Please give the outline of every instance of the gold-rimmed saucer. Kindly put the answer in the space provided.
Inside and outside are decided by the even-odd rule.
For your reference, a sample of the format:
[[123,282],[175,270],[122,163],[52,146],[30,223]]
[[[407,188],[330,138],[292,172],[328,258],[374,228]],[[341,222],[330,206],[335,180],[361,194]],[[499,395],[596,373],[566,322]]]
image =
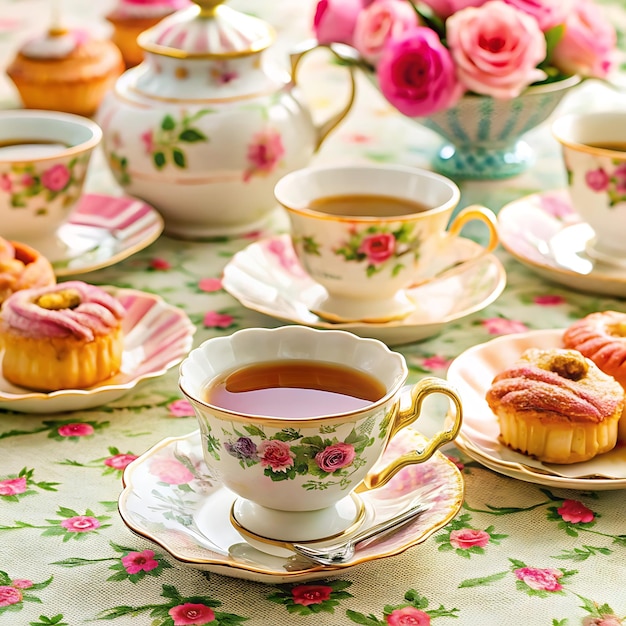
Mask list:
[[[310,580],[335,576],[347,569],[374,560],[394,556],[424,541],[453,518],[461,507],[464,491],[463,479],[457,467],[438,451],[429,461],[403,469],[384,487],[359,494],[368,512],[359,530],[392,517],[420,497],[430,506],[423,514],[384,540],[359,548],[353,557],[344,564],[332,567],[316,565],[297,556],[274,556],[260,551],[247,542],[230,523],[230,513],[236,496],[208,473],[203,457],[199,430],[182,437],[168,438],[157,444],[127,467],[124,474],[124,489],[119,499],[119,511],[123,520],[132,531],[160,545],[179,561],[199,569],[244,579],[273,583]],[[424,445],[425,438],[415,430],[407,429],[390,441],[382,462]]]

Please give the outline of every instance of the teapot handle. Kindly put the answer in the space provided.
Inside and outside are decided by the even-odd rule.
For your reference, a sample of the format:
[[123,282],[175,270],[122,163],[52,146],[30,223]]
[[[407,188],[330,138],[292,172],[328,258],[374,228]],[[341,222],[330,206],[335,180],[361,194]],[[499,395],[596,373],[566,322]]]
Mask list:
[[292,80],[293,85],[297,85],[297,73],[300,62],[311,51],[322,48],[328,49],[339,61],[344,63],[349,72],[350,80],[350,92],[347,102],[341,110],[322,123],[315,126],[316,132],[315,152],[319,149],[326,138],[333,129],[337,127],[350,111],[355,100],[356,87],[355,68],[359,61],[358,52],[351,47],[344,44],[320,44],[314,39],[303,44],[290,55]]

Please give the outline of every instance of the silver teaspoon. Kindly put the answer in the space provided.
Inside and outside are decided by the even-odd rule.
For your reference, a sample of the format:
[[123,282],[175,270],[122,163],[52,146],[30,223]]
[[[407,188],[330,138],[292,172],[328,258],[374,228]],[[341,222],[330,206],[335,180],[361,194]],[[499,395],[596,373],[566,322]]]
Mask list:
[[373,526],[355,535],[344,543],[334,545],[317,549],[303,544],[292,544],[293,550],[298,554],[312,561],[322,565],[333,565],[343,563],[351,559],[355,552],[356,545],[366,540],[374,538],[380,539],[398,530],[405,524],[413,520],[428,509],[426,505],[419,503],[391,518]]

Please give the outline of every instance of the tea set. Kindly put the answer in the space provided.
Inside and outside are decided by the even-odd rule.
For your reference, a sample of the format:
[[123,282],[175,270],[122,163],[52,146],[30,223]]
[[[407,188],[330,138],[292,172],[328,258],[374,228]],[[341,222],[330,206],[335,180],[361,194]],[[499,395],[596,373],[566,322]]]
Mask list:
[[[94,121],[74,115],[40,110],[0,111],[0,214],[3,236],[25,241],[49,256],[59,277],[109,266],[151,244],[162,233],[189,241],[241,235],[267,226],[277,212],[288,219],[287,232],[255,241],[233,256],[223,270],[223,287],[245,307],[290,324],[273,329],[251,328],[208,340],[191,350],[194,326],[184,314],[157,297],[124,289],[117,294],[129,304],[123,371],[111,384],[83,393],[71,389],[49,394],[23,394],[0,378],[0,407],[36,413],[85,409],[113,400],[143,380],[160,375],[181,361],[179,387],[194,409],[200,430],[158,443],[128,467],[118,509],[129,529],[163,546],[175,559],[197,568],[251,580],[282,582],[332,576],[356,565],[399,553],[427,538],[457,515],[463,500],[463,482],[458,469],[438,449],[458,436],[463,418],[462,395],[477,392],[451,367],[449,381],[430,377],[408,387],[405,357],[387,347],[429,338],[450,322],[482,309],[499,297],[506,283],[504,268],[493,252],[499,242],[517,259],[554,281],[597,293],[625,295],[626,237],[616,226],[626,203],[626,154],[611,144],[626,114],[569,116],[556,121],[552,132],[562,146],[570,189],[516,200],[496,214],[484,206],[468,206],[456,212],[461,193],[454,181],[433,172],[397,165],[308,166],[312,156],[349,112],[355,97],[354,67],[346,67],[350,95],[337,113],[320,123],[314,121],[298,87],[301,60],[321,46],[311,42],[292,55],[290,73],[272,64],[264,54],[276,40],[273,29],[260,19],[234,11],[220,0],[194,0],[191,5],[173,12],[138,37],[144,60],[122,74],[101,104]],[[328,362],[373,376],[383,387],[382,395],[358,409],[324,411],[314,417],[287,418],[229,408],[206,399],[210,381],[231,371],[284,360],[287,364]],[[89,160],[98,145],[124,195],[83,194]],[[354,215],[330,210],[333,199],[357,196],[380,202],[386,197],[411,207],[403,212]],[[463,436],[458,444],[513,476],[531,472],[543,480],[543,471],[497,455],[480,441]],[[440,430],[429,439],[414,429],[426,397],[443,394],[449,407]],[[483,245],[460,234],[471,221],[488,231]],[[318,557],[342,543],[352,549],[343,559]],[[166,355],[145,348],[157,345],[173,332],[176,337]],[[164,472],[187,472],[185,481],[164,479]],[[329,47],[344,62],[352,50]],[[479,412],[469,403],[469,433]],[[575,479],[549,474],[550,482]]]

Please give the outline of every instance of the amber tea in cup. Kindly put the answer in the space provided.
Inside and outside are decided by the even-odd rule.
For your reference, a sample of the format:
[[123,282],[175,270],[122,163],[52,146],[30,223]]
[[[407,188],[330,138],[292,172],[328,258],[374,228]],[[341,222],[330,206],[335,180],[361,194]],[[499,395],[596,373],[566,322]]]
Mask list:
[[388,217],[409,215],[426,211],[431,208],[427,204],[412,200],[392,196],[368,194],[342,194],[331,196],[324,196],[312,199],[307,208],[310,210],[331,215],[355,217],[361,216],[370,217]]

